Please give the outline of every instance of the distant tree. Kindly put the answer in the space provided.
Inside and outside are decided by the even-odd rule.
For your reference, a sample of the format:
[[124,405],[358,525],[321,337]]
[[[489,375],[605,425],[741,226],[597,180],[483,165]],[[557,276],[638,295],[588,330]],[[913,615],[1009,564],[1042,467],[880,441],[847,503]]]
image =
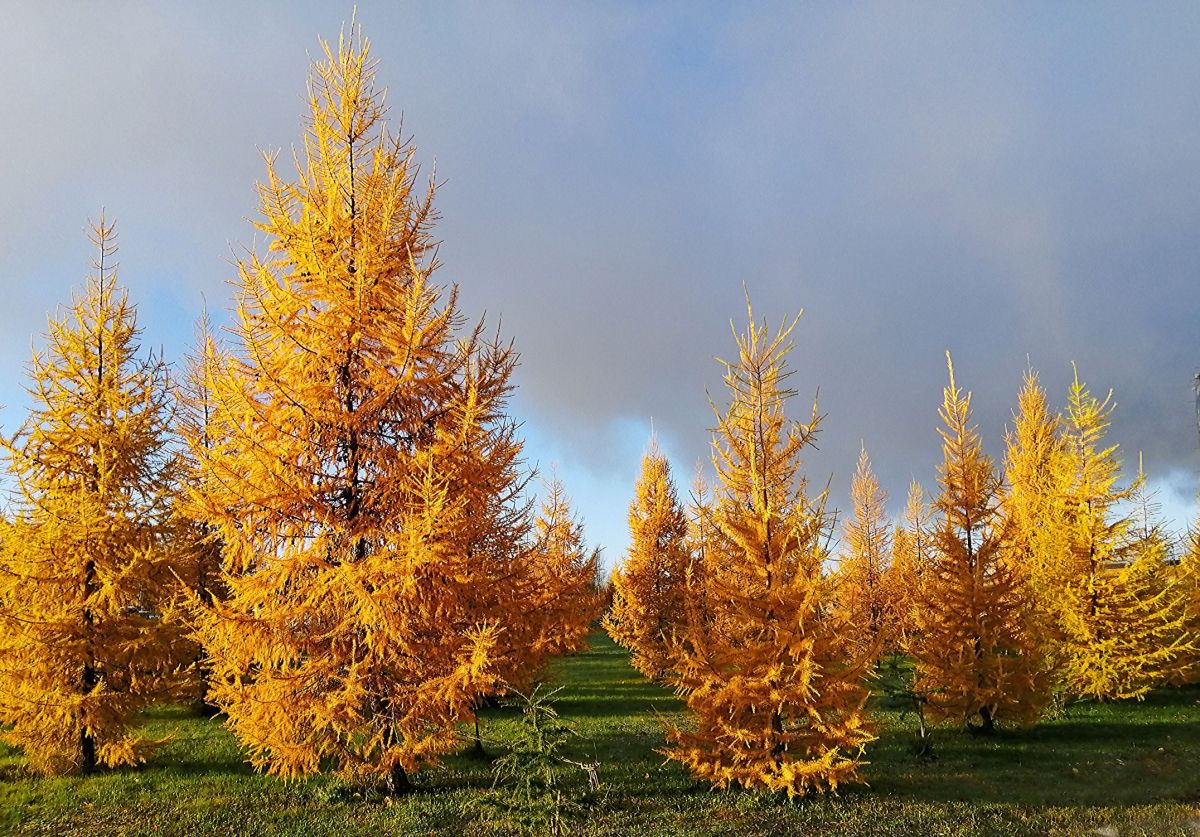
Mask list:
[[388,133],[367,42],[353,29],[315,63],[310,82],[310,116],[296,178],[286,182],[269,157],[258,226],[267,236],[271,259],[250,252],[238,265],[236,324],[226,357],[208,366],[214,395],[210,446],[191,446],[205,477],[190,484],[188,517],[214,526],[222,546],[221,598],[197,606],[197,629],[212,669],[208,699],[221,709],[256,767],[287,778],[329,769],[357,782],[382,782],[389,794],[407,789],[410,772],[461,746],[457,725],[472,718],[481,698],[500,692],[533,643],[526,622],[528,523],[516,469],[522,446],[506,406],[517,356],[510,345],[484,336],[482,324],[466,329],[454,288],[434,284],[433,187],[418,189],[412,147]]
[[933,541],[932,562],[919,593],[914,634],[909,643],[916,665],[915,689],[927,695],[931,720],[951,719],[970,725],[973,718],[978,720],[977,730],[991,732],[999,721],[1030,725],[1038,719],[1049,697],[1048,682],[1035,638],[1028,633],[1028,592],[1008,555],[1009,537],[1001,511],[1001,482],[970,419],[970,394],[958,390],[948,352],[949,379],[941,409],[944,462],[939,471],[941,492],[935,504],[939,517]]
[[931,564],[931,515],[921,485],[914,480],[910,485],[902,521],[896,527],[892,543],[892,557],[885,579],[895,611],[896,626],[900,646],[904,649],[915,632],[915,614],[919,593]]
[[790,423],[785,414],[788,340],[795,323],[772,336],[751,315],[748,331],[738,337],[738,361],[725,364],[730,405],[718,419],[713,453],[720,486],[702,518],[711,518],[711,539],[703,551],[704,618],[690,621],[675,644],[672,681],[689,709],[689,727],[669,727],[664,754],[720,788],[736,785],[798,795],[823,792],[858,780],[862,747],[875,736],[864,707],[868,694],[863,682],[865,666],[875,657],[874,649],[861,650],[843,611],[834,608],[832,582],[823,574],[831,525],[823,494],[810,498],[800,467],[800,452],[812,444],[820,420],[815,411],[809,424]]
[[177,468],[170,429],[173,418],[167,368],[160,357],[141,353],[135,309],[116,280],[114,227],[102,218],[91,230],[98,255],[82,292],[60,316],[50,320],[45,348],[33,355],[29,393],[34,405],[20,431],[4,442],[15,487],[14,515],[4,522],[0,538],[0,722],[7,727],[3,739],[24,751],[32,767],[42,773],[92,772],[98,765],[134,764],[144,760],[150,744],[133,733],[134,714],[151,702],[176,695],[175,669],[183,662],[182,628],[172,608],[177,557],[168,546]]
[[1156,548],[1149,537],[1136,548],[1147,561],[1131,561],[1130,536],[1134,520],[1122,510],[1142,489],[1141,475],[1130,487],[1118,488],[1120,468],[1116,445],[1104,447],[1104,438],[1113,408],[1111,393],[1102,401],[1093,396],[1076,374],[1069,393],[1067,420],[1067,480],[1065,532],[1068,569],[1060,590],[1062,677],[1068,693],[1100,699],[1138,697],[1170,676],[1185,644],[1179,631],[1181,615],[1177,614],[1170,596],[1153,588],[1152,562],[1161,559],[1149,554]]
[[587,549],[582,525],[574,515],[562,484],[557,478],[550,482],[547,493],[534,520],[533,570],[540,591],[539,598],[527,605],[540,621],[542,630],[539,648],[544,656],[578,652],[586,647],[586,637],[594,620],[601,615],[602,595],[598,585],[600,558],[598,549]]
[[686,590],[689,559],[686,542],[688,521],[678,499],[668,460],[653,442],[643,458],[641,475],[636,485],[636,495],[629,509],[630,545],[626,558],[613,572],[614,599],[603,624],[614,640],[632,651],[631,665],[648,677],[659,678],[670,668],[670,638],[686,613]]
[[886,510],[887,497],[871,468],[866,448],[861,451],[851,486],[853,514],[846,522],[844,535],[845,549],[837,574],[839,604],[846,609],[851,624],[857,626],[860,638],[869,647],[876,647],[883,651],[895,651],[900,636],[901,618],[888,577],[892,548],[892,533]]
[[[214,476],[201,465],[199,452],[210,453],[218,440],[212,434],[213,418],[217,407],[213,387],[213,371],[225,362],[212,332],[206,310],[196,324],[194,345],[185,360],[184,374],[176,386],[178,427],[184,442],[183,480],[196,486]],[[218,527],[206,521],[188,518],[188,504],[182,502],[177,508],[173,540],[182,562],[181,582],[202,606],[211,606],[226,594],[221,580],[222,548]],[[213,672],[198,643],[193,656],[197,689],[197,702],[201,712],[212,714],[217,709],[207,699]]]

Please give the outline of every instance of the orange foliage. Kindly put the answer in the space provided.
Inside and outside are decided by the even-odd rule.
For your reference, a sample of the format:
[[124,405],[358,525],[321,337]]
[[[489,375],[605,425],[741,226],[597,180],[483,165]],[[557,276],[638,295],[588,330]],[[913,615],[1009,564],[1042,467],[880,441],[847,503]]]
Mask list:
[[900,632],[900,615],[889,577],[889,564],[892,548],[892,530],[886,515],[886,495],[870,467],[870,460],[864,447],[860,454],[857,469],[852,481],[851,492],[854,514],[846,523],[844,538],[846,549],[837,573],[838,597],[840,605],[846,609],[850,623],[859,627],[859,637],[867,647],[876,647],[885,651],[896,651]]
[[892,558],[885,580],[894,609],[900,646],[906,648],[911,637],[915,635],[915,613],[919,600],[919,593],[931,563],[931,535],[930,512],[925,502],[923,488],[914,480],[910,485],[903,520],[895,529],[892,546]]
[[434,285],[433,187],[418,191],[412,148],[388,133],[366,40],[343,38],[314,65],[310,88],[311,115],[295,180],[283,180],[268,157],[267,180],[259,189],[270,258],[251,253],[240,262],[235,338],[228,357],[209,352],[208,370],[213,396],[208,445],[191,444],[205,477],[192,485],[188,517],[212,525],[223,546],[222,598],[197,604],[197,627],[212,666],[209,699],[220,708],[255,766],[283,776],[305,775],[328,765],[350,779],[382,780],[393,793],[407,787],[407,773],[460,746],[455,727],[521,666],[532,642],[523,626],[528,602],[527,512],[516,471],[521,445],[506,408],[516,356],[511,346],[484,338],[482,324],[464,331],[455,289]]
[[603,592],[599,583],[599,550],[588,550],[584,541],[582,525],[574,516],[561,482],[554,478],[534,522],[533,571],[539,591],[538,598],[525,603],[525,608],[533,612],[541,630],[537,651],[543,656],[577,652],[586,647],[586,637],[593,621],[599,617],[603,603]]
[[689,556],[686,543],[688,522],[679,502],[667,459],[653,443],[642,461],[642,470],[629,511],[631,543],[626,559],[613,573],[614,600],[604,624],[615,641],[632,651],[631,664],[648,677],[659,678],[670,668],[669,645],[676,626],[687,614],[686,591]]
[[14,516],[3,524],[0,554],[0,723],[8,727],[3,739],[24,751],[33,769],[43,773],[89,772],[98,765],[134,764],[145,759],[149,745],[133,733],[134,714],[151,702],[171,698],[178,683],[174,673],[189,653],[173,608],[175,571],[184,571],[170,549],[171,512],[178,473],[169,433],[172,416],[167,369],[159,357],[140,355],[135,310],[114,277],[114,229],[102,219],[93,229],[99,257],[81,295],[57,318],[50,321],[46,348],[34,354],[29,392],[34,404],[24,425],[5,445],[16,486]]
[[686,702],[694,727],[669,729],[667,755],[718,787],[733,785],[785,792],[790,796],[835,790],[842,784],[860,781],[861,748],[874,737],[865,710],[864,669],[875,653],[861,654],[843,612],[832,606],[832,584],[822,573],[831,527],[824,494],[809,498],[799,459],[802,449],[812,444],[819,420],[815,410],[810,424],[790,423],[785,416],[788,338],[794,324],[771,337],[751,316],[747,333],[738,337],[739,360],[725,365],[731,405],[720,415],[713,450],[720,486],[702,518],[712,518],[701,572],[693,576],[702,583],[703,618],[690,618],[674,645],[672,682]]
[[947,352],[950,379],[941,409],[944,462],[938,474],[942,491],[935,504],[940,517],[933,541],[932,562],[919,594],[910,649],[916,664],[915,687],[928,698],[931,719],[951,719],[966,723],[978,716],[982,730],[991,731],[1000,720],[1029,725],[1038,719],[1048,699],[1048,684],[1035,638],[1028,633],[1028,591],[1006,555],[1009,537],[1001,511],[1000,479],[983,450],[979,435],[970,422],[970,396],[957,388]]

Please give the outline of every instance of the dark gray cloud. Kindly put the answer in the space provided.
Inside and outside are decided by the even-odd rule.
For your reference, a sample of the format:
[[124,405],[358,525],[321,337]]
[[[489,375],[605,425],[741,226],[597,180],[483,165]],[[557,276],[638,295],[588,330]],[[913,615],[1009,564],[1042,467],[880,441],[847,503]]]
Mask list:
[[[727,322],[744,320],[742,286],[773,323],[804,307],[794,358],[799,414],[818,385],[828,421],[810,465],[841,505],[860,440],[895,496],[913,475],[932,484],[945,349],[953,350],[961,383],[976,391],[976,417],[996,452],[1028,357],[1061,403],[1075,359],[1085,379],[1120,402],[1112,435],[1131,459],[1140,448],[1177,509],[1190,502],[1198,456],[1190,379],[1200,360],[1192,333],[1200,305],[1200,52],[1200,8],[1193,5],[974,4],[957,6],[746,4],[728,8],[629,4],[400,6],[360,1],[359,16],[373,42],[390,104],[441,179],[444,279],[462,282],[464,306],[502,319],[524,353],[520,406],[536,425],[540,457],[552,450],[588,489],[581,501],[611,547],[619,547],[622,506],[650,416],[682,466],[706,456],[707,386],[720,399],[717,356],[733,348]],[[181,351],[201,292],[219,309],[226,296],[229,245],[251,241],[252,185],[263,169],[254,149],[286,147],[298,140],[306,66],[319,35],[334,37],[346,11],[315,3],[63,6],[29,2],[0,8],[0,65],[5,129],[0,135],[0,275],[7,303],[0,312],[0,364],[15,370],[45,312],[76,285],[87,257],[82,223],[103,203],[122,221],[124,277],[142,304],[147,339]]]

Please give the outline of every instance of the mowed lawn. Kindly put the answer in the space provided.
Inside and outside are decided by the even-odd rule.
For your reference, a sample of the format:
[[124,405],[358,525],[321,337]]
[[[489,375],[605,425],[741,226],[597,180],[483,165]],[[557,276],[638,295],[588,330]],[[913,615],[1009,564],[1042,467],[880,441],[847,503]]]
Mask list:
[[[1032,731],[1002,733],[989,740],[946,729],[935,732],[937,759],[925,763],[912,754],[912,721],[881,711],[881,738],[869,749],[869,787],[844,790],[840,797],[792,802],[745,792],[715,793],[654,751],[664,744],[660,717],[678,719],[680,705],[670,692],[650,684],[626,664],[627,654],[602,634],[594,634],[589,651],[561,662],[554,670],[560,715],[575,723],[580,734],[570,756],[600,763],[601,788],[589,795],[581,771],[563,773],[583,795],[584,813],[570,824],[571,835],[701,835],[1056,834],[1200,834],[1200,688],[1161,690],[1140,703],[1077,704]],[[0,829],[21,834],[141,834],[482,835],[518,833],[513,821],[481,821],[476,803],[492,782],[488,762],[464,754],[418,776],[419,791],[393,802],[370,795],[365,800],[337,781],[325,777],[289,782],[257,775],[245,764],[231,735],[216,721],[195,717],[180,709],[165,709],[146,716],[146,733],[169,740],[146,766],[83,778],[41,779],[27,775],[19,754],[0,746]],[[516,713],[508,708],[486,713],[485,736],[503,742]]]

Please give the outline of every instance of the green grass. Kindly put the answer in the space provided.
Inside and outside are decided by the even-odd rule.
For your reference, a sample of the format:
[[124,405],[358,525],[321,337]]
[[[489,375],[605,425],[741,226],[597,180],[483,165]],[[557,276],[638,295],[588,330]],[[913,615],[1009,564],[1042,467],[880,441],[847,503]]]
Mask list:
[[[653,751],[664,743],[656,713],[679,719],[679,704],[670,693],[649,683],[627,666],[625,652],[597,633],[590,651],[561,662],[554,674],[563,688],[556,707],[580,732],[573,755],[600,761],[601,790],[584,799],[589,807],[570,833],[582,835],[849,835],[916,834],[925,837],[961,834],[1200,834],[1200,688],[1161,690],[1140,703],[1077,704],[1057,719],[1025,732],[1004,732],[990,740],[944,729],[935,732],[936,760],[922,763],[910,751],[912,724],[894,713],[881,712],[882,737],[868,750],[870,787],[847,790],[840,797],[791,803],[744,792],[714,793]],[[350,835],[355,834],[494,835],[515,833],[513,822],[480,822],[472,804],[491,784],[488,762],[462,755],[417,776],[418,791],[391,804],[378,798],[356,798],[353,790],[325,777],[290,783],[257,775],[245,764],[231,736],[218,722],[165,708],[145,717],[147,734],[171,739],[146,766],[83,778],[42,779],[27,775],[19,754],[0,746],[0,829],[22,834],[249,834]],[[484,734],[502,742],[515,721],[513,709],[488,710]],[[583,790],[582,773],[568,776]]]

